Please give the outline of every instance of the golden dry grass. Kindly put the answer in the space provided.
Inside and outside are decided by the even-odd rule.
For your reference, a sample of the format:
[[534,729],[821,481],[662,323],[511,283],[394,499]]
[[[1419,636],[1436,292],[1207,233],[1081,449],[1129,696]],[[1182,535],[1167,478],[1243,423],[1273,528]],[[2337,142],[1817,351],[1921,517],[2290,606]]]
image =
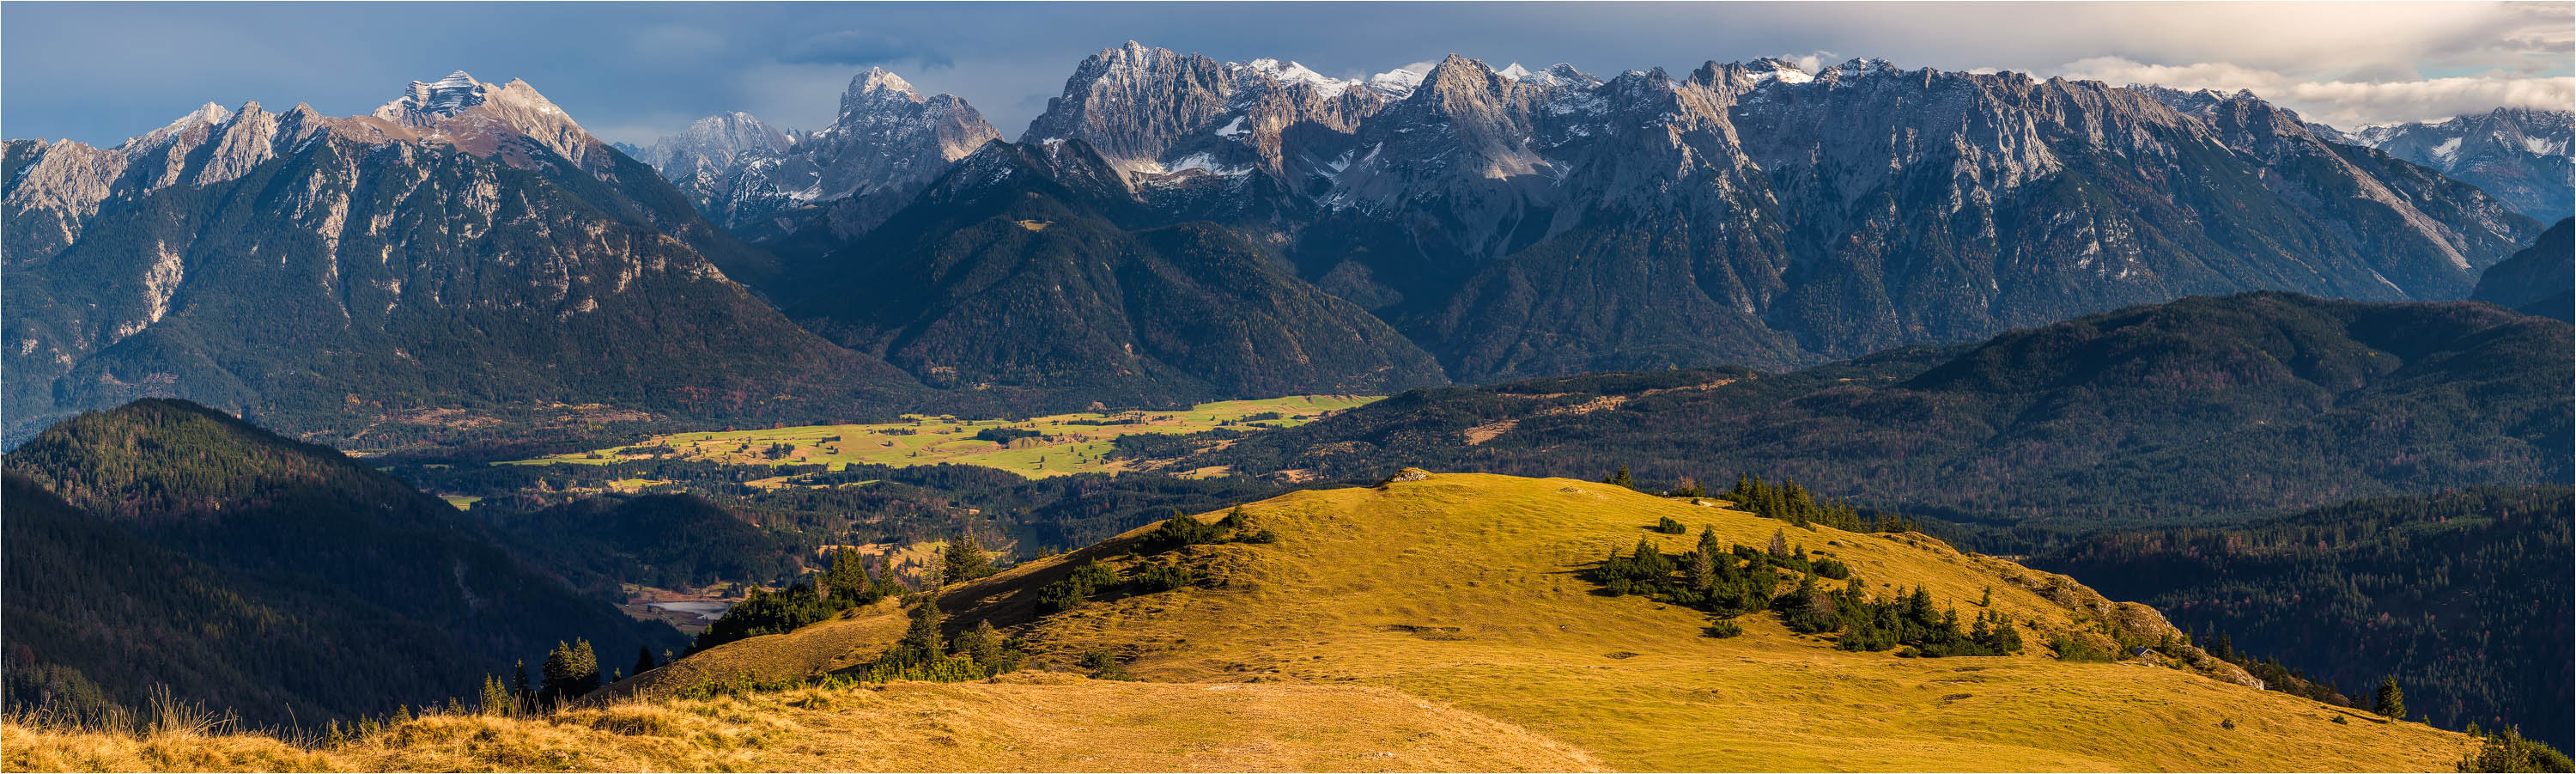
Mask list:
[[9,771],[219,771],[230,770],[363,771],[614,771],[657,770],[909,771],[1594,771],[1599,765],[1575,749],[1505,724],[1387,690],[1351,686],[1205,685],[1109,682],[1045,673],[1020,673],[990,683],[898,683],[877,688],[805,689],[717,699],[616,703],[535,718],[435,716],[408,721],[369,738],[321,751],[306,750],[260,735],[206,735],[160,738],[108,733],[51,731],[0,723],[0,762]]
[[[1700,636],[1706,615],[1641,599],[1599,597],[1574,571],[1646,536],[1677,553],[1707,524],[1727,541],[1760,547],[1783,523],[1585,481],[1449,474],[1388,488],[1300,492],[1248,507],[1282,542],[1195,548],[1193,562],[1229,585],[1110,601],[1038,621],[1023,634],[1058,660],[1094,648],[1126,654],[1144,679],[1183,681],[1251,680],[1382,686],[1459,706],[1580,746],[1620,770],[2447,770],[2460,758],[2467,738],[2415,724],[2388,724],[2315,702],[2155,666],[2057,663],[2033,635],[2031,653],[2017,657],[1920,659],[1838,651],[1824,638],[1795,636],[1766,614],[1739,618],[1747,635],[1723,640]],[[2006,580],[2029,571],[2001,560],[1964,554],[1928,538],[1787,529],[1790,541],[1844,560],[1878,592],[1918,583],[1966,617],[1989,585],[1997,610],[2053,628],[2077,626],[2078,614]],[[1010,622],[1031,583],[996,578],[943,596],[949,609]],[[1664,536],[1643,529],[1667,514],[1692,526],[1692,535]],[[1041,562],[1012,571],[1042,581],[1052,569]]]
[[[1198,546],[1147,560],[1124,555],[1144,530],[941,592],[953,628],[988,620],[1030,641],[1040,664],[1064,665],[1091,649],[1119,653],[1148,685],[1016,676],[997,684],[898,684],[882,691],[804,689],[743,699],[677,700],[671,692],[745,671],[768,680],[864,663],[902,633],[904,615],[889,603],[787,634],[733,642],[617,686],[625,704],[533,721],[433,718],[312,761],[338,768],[823,769],[1447,769],[2054,771],[2158,770],[2449,771],[2470,745],[2466,737],[2153,665],[2057,663],[2033,631],[2029,653],[2015,657],[1924,659],[1838,651],[1827,638],[1792,634],[1768,614],[1742,617],[1743,637],[1705,638],[1706,615],[1634,597],[1601,597],[1575,571],[1645,537],[1678,552],[1707,524],[1725,541],[1760,546],[1786,525],[1733,511],[1576,480],[1446,474],[1384,487],[1299,492],[1245,507],[1280,542]],[[2014,581],[2048,576],[1921,537],[1786,528],[1790,542],[1842,559],[1879,594],[1916,584],[1968,616],[1990,586],[1995,609],[2048,629],[2083,628],[2099,612],[2060,605]],[[7,729],[8,768],[234,768],[170,756],[187,753],[300,767],[294,748],[239,739],[142,753],[143,742],[62,741],[22,727]],[[1055,616],[1035,615],[1035,589],[1092,560],[1188,562],[1212,586],[1109,600]],[[1692,526],[1692,535],[1666,536],[1644,529],[1666,515]],[[113,752],[62,758],[94,744]]]

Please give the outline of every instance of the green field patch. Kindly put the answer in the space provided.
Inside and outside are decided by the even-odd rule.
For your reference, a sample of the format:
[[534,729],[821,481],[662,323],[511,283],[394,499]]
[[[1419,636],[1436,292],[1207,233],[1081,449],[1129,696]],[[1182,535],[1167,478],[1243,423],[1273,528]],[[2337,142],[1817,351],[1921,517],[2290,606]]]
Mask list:
[[[898,467],[947,463],[981,465],[1035,478],[1089,472],[1120,472],[1127,464],[1108,458],[1117,437],[1136,434],[1186,434],[1221,428],[1250,431],[1298,426],[1337,412],[1379,400],[1379,396],[1307,395],[1214,402],[1179,410],[1068,413],[1017,420],[912,415],[897,423],[843,424],[675,433],[655,436],[626,445],[511,462],[502,464],[610,464],[663,458],[748,465],[823,465],[837,471],[852,463]],[[765,487],[798,485],[792,476],[753,482]]]

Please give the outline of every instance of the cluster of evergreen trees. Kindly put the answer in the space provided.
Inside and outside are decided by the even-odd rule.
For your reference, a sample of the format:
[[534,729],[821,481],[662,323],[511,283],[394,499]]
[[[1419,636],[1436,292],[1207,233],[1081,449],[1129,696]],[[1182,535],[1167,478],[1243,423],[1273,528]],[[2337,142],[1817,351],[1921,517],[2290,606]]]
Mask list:
[[1016,640],[1004,637],[989,621],[979,621],[976,626],[947,639],[942,633],[946,618],[938,606],[936,592],[922,594],[910,613],[911,623],[904,638],[881,657],[863,668],[864,681],[873,682],[900,680],[951,682],[982,679],[1016,670],[1026,660],[1023,645]]
[[[1194,585],[1200,580],[1196,571],[1176,562],[1148,562],[1137,567],[1132,575],[1123,577],[1117,568],[1094,560],[1077,567],[1068,577],[1041,587],[1037,601],[1041,613],[1053,613],[1079,608],[1099,593],[1122,590],[1138,594],[1162,592]],[[1238,506],[1216,522],[1204,522],[1178,511],[1139,541],[1135,548],[1139,555],[1160,554],[1193,545],[1229,542],[1252,543],[1272,543],[1280,539],[1276,531],[1262,526],[1256,517]]]
[[2458,770],[2462,772],[2576,772],[2576,760],[2545,743],[2522,737],[2516,727],[2508,726],[2501,731],[2489,734],[2472,722],[2465,731],[2481,743],[2460,762]]
[[[741,639],[792,631],[850,609],[871,605],[883,599],[912,591],[896,580],[890,555],[879,555],[875,571],[870,571],[857,551],[845,548],[833,552],[830,566],[814,580],[801,580],[777,592],[756,588],[697,638],[691,652]],[[934,591],[944,584],[991,576],[1000,570],[970,530],[955,537],[942,549],[939,566],[932,568],[923,578],[924,591]]]
[[[698,636],[690,651],[694,652],[750,637],[789,632],[826,619],[844,610],[871,605],[884,598],[911,591],[896,580],[890,556],[880,555],[875,571],[870,573],[858,551],[846,548],[834,551],[830,567],[813,580],[801,580],[777,592],[755,587],[739,602]],[[961,541],[972,545],[971,536]]]
[[[2022,650],[2021,636],[2007,616],[1982,610],[1968,629],[1962,630],[1955,610],[1935,610],[1929,593],[1919,588],[1889,600],[1872,600],[1846,565],[1831,557],[1811,557],[1803,546],[1790,547],[1783,532],[1776,532],[1766,549],[1723,543],[1710,528],[1702,530],[1695,549],[1667,556],[1651,538],[1643,538],[1626,556],[1613,549],[1608,558],[1585,573],[1614,596],[1634,594],[1710,612],[1720,620],[1710,628],[1716,636],[1732,636],[1741,629],[1725,619],[1764,609],[1776,611],[1787,626],[1802,633],[1842,632],[1837,643],[1847,651],[1880,651],[1906,646],[1899,655],[1940,657],[2011,654]],[[1827,592],[1819,586],[1822,579],[1848,580],[1843,588]],[[1777,589],[1786,577],[1797,577],[1798,586],[1784,594]]]
[[1845,651],[1881,651],[1906,646],[1898,655],[1931,657],[2008,655],[2022,650],[2022,638],[2010,618],[1989,609],[1980,611],[1969,629],[1961,630],[1956,609],[1936,610],[1928,592],[1919,587],[1906,594],[1882,601],[1869,599],[1857,578],[1838,591],[1820,590],[1813,574],[1804,577],[1798,589],[1775,600],[1774,607],[1791,630],[1803,633],[1843,632],[1837,639],[1838,646]]
[[1817,498],[1802,486],[1785,479],[1775,484],[1749,474],[1740,476],[1735,486],[1721,496],[1737,504],[1738,508],[1762,517],[1785,521],[1803,528],[1818,524],[1854,532],[1914,532],[1918,527],[1913,520],[1898,514],[1874,512],[1866,515],[1844,501]]

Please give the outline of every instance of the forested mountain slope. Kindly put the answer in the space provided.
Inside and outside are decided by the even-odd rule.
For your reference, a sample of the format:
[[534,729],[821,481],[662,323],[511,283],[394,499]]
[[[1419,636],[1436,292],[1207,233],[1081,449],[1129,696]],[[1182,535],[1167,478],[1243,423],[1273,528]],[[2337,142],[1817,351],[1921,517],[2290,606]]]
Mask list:
[[[9,558],[6,571],[11,658],[77,670],[115,703],[138,708],[154,685],[168,686],[178,698],[234,710],[255,724],[318,723],[466,694],[486,675],[506,674],[515,660],[538,661],[555,643],[585,637],[609,655],[675,647],[683,641],[670,627],[629,620],[607,600],[585,596],[505,549],[498,535],[439,500],[327,448],[284,439],[219,412],[184,402],[154,399],[72,418],[38,435],[6,456]],[[12,702],[42,701],[12,683]]]
[[2085,578],[2108,595],[2153,603],[2185,630],[2225,632],[2233,649],[2293,665],[2353,696],[2366,696],[2386,675],[2398,677],[2410,709],[2446,727],[2519,725],[2524,735],[2563,747],[2569,744],[2571,693],[2571,620],[2576,620],[2570,533],[2576,503],[2564,485],[2515,489],[2485,488],[2370,499],[2311,509],[2239,526],[2111,532],[2035,556],[2030,564]]
[[2561,220],[2535,240],[2532,245],[2490,268],[2483,274],[2471,298],[2496,304],[2528,313],[2576,323],[2576,218]]

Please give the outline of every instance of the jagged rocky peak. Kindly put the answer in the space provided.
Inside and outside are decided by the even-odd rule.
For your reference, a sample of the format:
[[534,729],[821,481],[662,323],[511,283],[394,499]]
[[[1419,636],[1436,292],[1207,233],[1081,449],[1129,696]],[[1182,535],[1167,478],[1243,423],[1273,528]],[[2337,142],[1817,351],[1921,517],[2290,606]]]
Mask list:
[[744,112],[734,111],[699,119],[679,134],[661,138],[637,156],[666,176],[677,179],[704,172],[720,172],[748,155],[784,152],[794,142],[790,136]]
[[374,118],[417,131],[425,139],[441,142],[478,155],[499,156],[509,163],[522,165],[533,162],[509,140],[521,136],[588,169],[608,157],[606,145],[593,138],[568,115],[524,80],[514,79],[498,86],[479,81],[460,69],[435,82],[412,81],[402,96],[373,111]]
[[430,125],[440,118],[450,117],[485,101],[488,87],[461,69],[435,82],[412,81],[403,96],[376,110],[374,116],[398,123],[419,126]]
[[175,141],[179,136],[191,131],[219,126],[231,120],[235,112],[210,101],[191,112],[158,129],[129,139],[116,149],[133,152],[163,146]]
[[1420,90],[1477,90],[1496,92],[1507,90],[1510,79],[1505,78],[1481,61],[1453,53],[1448,55],[1423,76]]
[[1737,65],[1751,82],[1758,83],[1774,81],[1789,84],[1805,83],[1814,80],[1813,74],[1786,60],[1774,57],[1762,57]]
[[1130,40],[1125,46],[1105,49],[1085,59],[1067,81],[1062,95],[1049,100],[1047,108],[1022,136],[1022,142],[1077,138],[1088,140],[1104,154],[1130,168],[1150,171],[1159,166],[1156,162],[1175,141],[1229,112],[1235,81],[1225,65],[1207,57],[1148,47]]
[[1519,83],[1547,87],[1563,87],[1588,88],[1602,84],[1601,79],[1585,73],[1568,63],[1558,63],[1538,71],[1529,71],[1517,63],[1513,63],[1497,74]]
[[871,67],[854,76],[843,96],[841,106],[842,116],[880,108],[890,100],[920,104],[925,100],[909,82],[894,73],[878,67]]

